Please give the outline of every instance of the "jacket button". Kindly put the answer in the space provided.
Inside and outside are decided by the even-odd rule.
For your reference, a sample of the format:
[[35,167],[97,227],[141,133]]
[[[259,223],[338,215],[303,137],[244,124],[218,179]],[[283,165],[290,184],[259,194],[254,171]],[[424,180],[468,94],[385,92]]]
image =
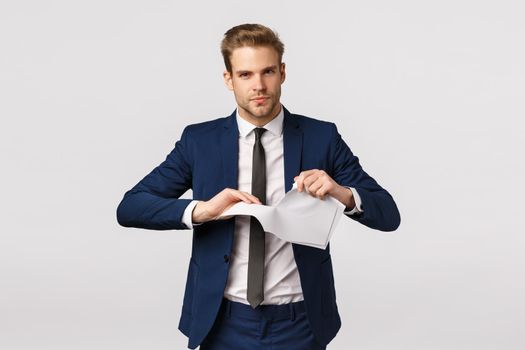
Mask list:
[[224,262],[227,262],[225,263],[229,262],[229,258],[230,259],[228,255],[225,254],[223,258],[224,258]]

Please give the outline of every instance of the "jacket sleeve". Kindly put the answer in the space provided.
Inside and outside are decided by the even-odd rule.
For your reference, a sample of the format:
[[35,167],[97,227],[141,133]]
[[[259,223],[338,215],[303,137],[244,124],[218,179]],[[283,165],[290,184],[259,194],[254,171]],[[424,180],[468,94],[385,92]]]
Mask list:
[[343,186],[354,187],[360,195],[363,212],[357,215],[346,215],[349,217],[373,229],[384,231],[394,231],[400,226],[400,216],[398,208],[391,195],[383,188],[370,176],[361,167],[358,157],[354,155],[342,138],[334,123],[333,128],[332,147],[333,161],[332,165],[333,172],[332,177],[338,184]]
[[188,138],[187,127],[183,132],[180,140],[176,142],[174,149],[169,153],[164,161],[154,169],[132,188],[126,192],[117,209],[117,222],[123,226],[157,230],[180,229],[188,229],[182,221],[183,212],[192,199],[178,199],[181,195],[191,188],[192,180],[192,160]]

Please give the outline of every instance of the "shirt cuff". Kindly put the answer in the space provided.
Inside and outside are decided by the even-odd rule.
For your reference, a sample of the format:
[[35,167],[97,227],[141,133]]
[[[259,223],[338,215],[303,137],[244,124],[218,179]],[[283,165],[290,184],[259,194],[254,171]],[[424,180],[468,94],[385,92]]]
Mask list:
[[359,214],[363,212],[361,199],[356,189],[352,187],[344,186],[350,189],[353,195],[355,203],[355,206],[352,210],[348,211],[344,211],[344,214],[350,215]]
[[198,224],[193,225],[192,218],[192,213],[195,207],[199,201],[195,200],[194,200],[190,202],[190,203],[186,208],[183,214],[182,221],[182,223],[186,225],[187,228],[191,229]]

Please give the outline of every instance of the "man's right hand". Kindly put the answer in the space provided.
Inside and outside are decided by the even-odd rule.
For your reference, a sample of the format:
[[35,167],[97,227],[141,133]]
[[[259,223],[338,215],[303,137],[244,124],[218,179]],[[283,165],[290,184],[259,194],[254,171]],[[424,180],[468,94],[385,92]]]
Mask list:
[[209,200],[207,201],[199,201],[192,212],[192,223],[203,223],[209,221],[220,219],[228,219],[226,218],[219,218],[217,217],[236,203],[242,201],[248,204],[262,204],[258,198],[249,193],[233,189],[226,188]]

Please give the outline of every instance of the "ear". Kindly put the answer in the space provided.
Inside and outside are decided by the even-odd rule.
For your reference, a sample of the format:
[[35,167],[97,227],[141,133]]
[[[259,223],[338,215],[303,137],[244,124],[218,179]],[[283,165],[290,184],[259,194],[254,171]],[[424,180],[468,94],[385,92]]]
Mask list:
[[223,76],[225,84],[230,91],[233,91],[233,86],[232,75],[226,69],[223,73]]
[[281,84],[284,83],[286,77],[285,64],[283,61],[281,64],[280,70],[281,78]]

